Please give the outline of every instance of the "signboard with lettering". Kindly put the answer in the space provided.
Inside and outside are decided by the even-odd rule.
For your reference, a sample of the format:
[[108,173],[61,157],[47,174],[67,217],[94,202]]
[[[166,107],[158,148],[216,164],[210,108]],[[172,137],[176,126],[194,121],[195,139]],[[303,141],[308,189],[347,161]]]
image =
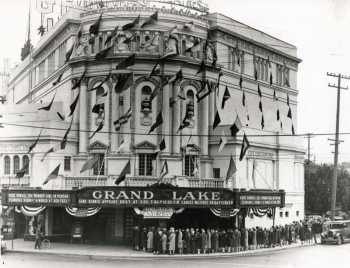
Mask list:
[[63,206],[70,205],[72,202],[73,192],[71,191],[40,190],[32,189],[14,190],[11,189],[4,192],[6,193],[2,195],[2,203],[8,205],[8,206],[27,205],[37,206],[41,205],[50,206]]
[[251,191],[239,192],[238,203],[239,207],[284,207],[285,201],[285,195],[284,191],[274,191],[276,192],[268,191]]
[[160,188],[152,187],[148,188],[130,187],[103,187],[85,188],[77,192],[77,205],[83,207],[101,206],[106,207],[124,206],[125,207],[150,207],[148,206],[155,207],[234,207],[234,203],[233,192],[226,189],[216,189],[182,188]]

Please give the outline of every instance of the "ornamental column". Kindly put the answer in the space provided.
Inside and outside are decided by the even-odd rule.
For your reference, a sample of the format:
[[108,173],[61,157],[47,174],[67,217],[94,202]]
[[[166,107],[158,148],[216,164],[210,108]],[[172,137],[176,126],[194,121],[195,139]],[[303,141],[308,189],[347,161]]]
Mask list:
[[[177,132],[181,122],[181,101],[177,100],[175,104],[173,104],[173,114],[172,127],[174,136],[171,137],[173,141],[172,146],[172,153],[175,154],[180,154],[180,149],[181,145],[180,141],[180,137]],[[179,93],[180,88],[180,84],[178,84],[173,87],[173,97],[175,100]]]
[[80,87],[79,108],[79,153],[83,154],[87,153],[89,136],[88,129],[88,96],[87,91],[88,79],[83,79],[83,80]]

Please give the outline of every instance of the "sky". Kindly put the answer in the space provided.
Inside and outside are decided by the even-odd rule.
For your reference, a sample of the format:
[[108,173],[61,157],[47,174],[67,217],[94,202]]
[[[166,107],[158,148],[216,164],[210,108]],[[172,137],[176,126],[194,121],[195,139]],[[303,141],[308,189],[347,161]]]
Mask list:
[[[327,76],[327,72],[344,74],[350,76],[350,33],[349,29],[350,23],[350,1],[343,0],[207,0],[211,12],[220,12],[232,18],[292,44],[298,48],[298,56],[303,62],[299,65],[298,78],[298,126],[297,133],[335,133],[336,104],[336,88],[327,87],[329,83],[336,84],[338,80]],[[27,28],[29,0],[0,0],[0,32],[1,36],[0,49],[0,73],[3,68],[3,60],[8,57],[12,65],[20,61],[20,50],[24,43],[26,36]],[[318,163],[333,162],[333,148],[327,138],[335,138],[331,136],[315,136],[311,141],[311,150],[312,156]],[[350,104],[350,90],[342,90],[341,94],[340,117],[340,133],[350,133]],[[350,162],[350,135],[340,135],[343,142],[340,146],[340,152],[339,156],[340,162]],[[34,45],[38,41],[37,29],[40,24],[40,18],[35,9],[35,0],[32,0],[32,25],[31,34]],[[350,80],[343,79],[342,87],[350,86]]]

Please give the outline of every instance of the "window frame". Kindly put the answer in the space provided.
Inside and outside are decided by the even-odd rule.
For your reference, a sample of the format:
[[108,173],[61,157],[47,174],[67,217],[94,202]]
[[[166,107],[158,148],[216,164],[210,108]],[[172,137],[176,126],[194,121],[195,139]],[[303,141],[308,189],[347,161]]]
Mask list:
[[11,157],[9,155],[5,155],[4,158],[4,175],[10,175],[11,173]]
[[198,156],[194,154],[185,154],[183,160],[184,158],[184,167],[183,172],[184,176],[189,177],[195,177],[193,173],[194,171],[195,166],[195,162],[197,161]]
[[104,176],[105,174],[105,167],[106,169],[105,162],[105,154],[103,153],[94,153],[93,156],[99,158],[97,163],[96,164],[93,168],[93,175],[96,176]]
[[13,158],[13,174],[17,174],[17,172],[21,169],[20,165],[21,166],[20,164],[21,160],[20,162],[20,157],[17,155],[16,154]]
[[[28,161],[28,167],[25,171],[24,175],[25,173],[25,175],[29,175],[29,171],[30,159],[28,155],[24,155],[22,158],[22,167],[26,167],[25,166],[27,163],[26,161]],[[25,160],[26,159],[28,160]]]
[[70,156],[64,156],[64,171],[71,171],[71,163],[72,157]]
[[138,176],[154,176],[155,172],[154,171],[154,154],[152,153],[139,153],[138,156]]

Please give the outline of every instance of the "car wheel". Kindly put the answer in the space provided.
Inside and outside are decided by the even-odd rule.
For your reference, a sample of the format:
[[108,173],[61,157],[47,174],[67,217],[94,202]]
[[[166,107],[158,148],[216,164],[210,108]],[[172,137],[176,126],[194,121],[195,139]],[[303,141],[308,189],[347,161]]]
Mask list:
[[341,245],[342,243],[342,239],[340,235],[337,240],[337,245]]

